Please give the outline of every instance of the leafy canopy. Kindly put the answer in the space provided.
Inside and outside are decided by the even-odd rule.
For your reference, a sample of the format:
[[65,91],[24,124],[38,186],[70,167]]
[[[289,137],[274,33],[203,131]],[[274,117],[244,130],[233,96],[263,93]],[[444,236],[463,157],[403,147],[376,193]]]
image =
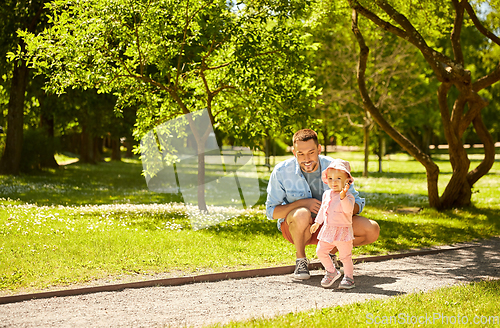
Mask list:
[[95,88],[101,93],[114,93],[117,97],[118,108],[132,104],[139,108],[137,125],[139,137],[158,124],[178,116],[207,108],[212,122],[217,129],[226,131],[244,143],[252,146],[267,129],[279,134],[284,124],[301,117],[307,117],[314,93],[304,54],[310,46],[307,35],[302,31],[301,22],[295,18],[308,13],[305,1],[292,1],[277,4],[265,1],[250,1],[238,4],[221,0],[216,1],[160,0],[98,0],[78,1],[56,0],[47,5],[51,27],[36,35],[21,31],[21,35],[26,41],[30,65],[40,73],[48,75],[47,90],[62,94],[69,88]]

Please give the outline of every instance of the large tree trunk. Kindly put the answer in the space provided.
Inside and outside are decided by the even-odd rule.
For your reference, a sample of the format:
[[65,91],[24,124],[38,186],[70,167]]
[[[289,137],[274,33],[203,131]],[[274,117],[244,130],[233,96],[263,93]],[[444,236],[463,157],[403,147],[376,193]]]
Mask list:
[[133,145],[131,141],[129,140],[132,138],[127,137],[125,140],[124,145],[126,149],[125,158],[133,158]]
[[100,162],[104,161],[104,156],[103,158],[104,150],[103,144],[104,140],[102,138],[98,137],[94,137],[92,143],[92,154],[93,162],[96,164]]
[[111,159],[113,161],[121,161],[120,141],[120,138],[118,137],[111,137],[111,150],[112,148]]
[[[13,72],[8,108],[7,132],[6,145],[0,163],[0,174],[10,174],[15,175],[19,174],[21,159],[23,140],[24,106],[25,95],[28,82],[29,70],[24,60],[15,61]],[[43,0],[39,5],[38,9],[34,16],[28,20],[23,19],[23,23],[29,23],[26,27],[29,32],[34,32],[44,8],[45,4]],[[20,39],[18,46],[24,54],[26,44]]]
[[[54,119],[52,115],[48,116],[42,108],[42,113],[40,119],[40,126],[47,134],[51,143],[49,149],[43,150],[45,151],[41,154],[40,163],[40,167],[53,168],[58,168],[59,166],[55,158],[54,135]],[[43,100],[39,101],[43,104]]]
[[378,158],[379,167],[378,171],[379,173],[383,173],[382,162],[383,164],[383,156],[385,155],[386,149],[386,141],[383,135],[381,134],[379,134],[378,143],[378,148],[377,152]]
[[[441,198],[441,207],[446,208],[466,206],[471,203],[472,189],[473,184],[481,177],[490,170],[494,162],[495,150],[492,138],[483,123],[480,112],[487,104],[481,97],[472,95],[467,95],[467,90],[460,90],[460,94],[455,102],[453,110],[453,115],[449,116],[449,110],[447,102],[450,85],[443,82],[438,91],[438,96],[445,134],[449,147],[449,154],[452,167],[452,176]],[[475,115],[472,121],[478,135],[485,144],[485,157],[479,166],[474,170],[469,173],[470,162],[462,141],[463,134],[468,126],[461,123],[461,119],[456,117],[462,115],[465,111],[466,104],[469,108],[468,113],[472,113]]]
[[8,108],[8,119],[6,143],[3,155],[0,161],[0,174],[16,175],[19,174],[23,141],[24,105],[26,88],[28,81],[29,71],[24,61],[19,65],[15,65],[13,72]]
[[364,155],[364,165],[362,177],[368,177],[369,173],[368,168],[370,151],[369,151],[370,129],[370,125],[369,113],[365,111],[365,114],[363,128],[363,133]]
[[265,162],[264,167],[265,165],[268,169],[269,171],[271,168],[271,164],[270,160],[271,154],[270,148],[271,140],[268,133],[267,133],[264,141],[265,143],[264,148],[265,158]]
[[197,195],[198,203],[198,207],[200,211],[207,211],[207,207],[205,197],[205,152],[204,154],[205,149],[204,145],[200,145],[201,143],[200,141],[198,144],[198,186]]
[[82,131],[80,135],[80,157],[79,161],[82,163],[93,164],[97,164],[94,160],[93,147],[93,139],[89,133],[87,132],[87,128],[84,126],[82,126]]

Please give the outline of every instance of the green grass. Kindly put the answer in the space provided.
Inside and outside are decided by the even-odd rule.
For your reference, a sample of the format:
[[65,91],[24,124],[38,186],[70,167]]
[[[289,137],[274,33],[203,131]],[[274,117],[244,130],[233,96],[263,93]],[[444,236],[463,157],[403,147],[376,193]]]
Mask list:
[[[260,205],[250,210],[213,209],[209,215],[198,214],[195,207],[182,205],[182,198],[178,195],[149,192],[141,174],[142,164],[136,159],[128,159],[121,162],[106,162],[95,165],[71,164],[57,170],[49,170],[30,175],[12,176],[0,176],[0,292],[14,292],[38,290],[42,288],[85,282],[100,278],[110,278],[122,275],[168,273],[172,275],[195,274],[294,264],[294,247],[282,238],[273,221],[265,219],[263,203],[269,171],[265,166],[258,166],[261,194]],[[354,255],[378,254],[491,237],[500,234],[500,206],[496,198],[500,176],[500,162],[496,162],[490,173],[476,184],[472,207],[464,209],[439,212],[427,207],[425,173],[421,165],[405,155],[391,155],[391,160],[384,163],[384,173],[371,173],[369,178],[361,178],[362,155],[357,153],[333,154],[351,161],[357,188],[368,201],[363,215],[377,221],[381,227],[381,237],[373,244],[354,249]],[[443,184],[449,177],[449,164],[445,158],[437,162],[445,173],[440,180]],[[417,214],[405,214],[397,211],[403,207],[424,208]],[[315,249],[311,246],[306,249],[310,258],[315,258]],[[376,163],[372,163],[371,171],[377,171]]]
[[158,202],[162,203],[183,200],[176,195],[153,193],[149,192],[144,178],[141,174],[142,164],[138,159],[125,159],[121,162],[102,162],[97,165],[75,163],[63,166],[59,169],[40,172],[31,175],[9,176],[0,176],[1,185],[0,194],[18,201],[22,204],[28,203],[39,205],[60,205],[79,206],[93,204],[134,203],[153,203]]
[[[422,292],[392,297],[386,300],[375,300],[347,305],[295,313],[291,313],[270,319],[255,319],[238,322],[231,322],[223,327],[317,327],[369,327],[373,326],[394,327],[421,326],[444,327],[462,327],[466,326],[489,327],[496,327],[500,326],[500,280],[476,282],[468,285],[460,285],[443,288],[427,293]],[[214,325],[213,327],[221,327],[221,325]]]

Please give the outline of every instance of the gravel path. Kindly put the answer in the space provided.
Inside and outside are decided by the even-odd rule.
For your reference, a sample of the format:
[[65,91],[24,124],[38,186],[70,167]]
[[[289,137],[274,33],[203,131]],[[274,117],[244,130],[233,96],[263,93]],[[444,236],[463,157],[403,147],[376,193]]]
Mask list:
[[180,286],[128,289],[118,292],[106,292],[76,296],[41,299],[9,304],[0,305],[0,327],[158,327],[201,326],[213,323],[224,323],[234,320],[242,320],[254,317],[270,317],[291,312],[340,305],[372,299],[382,299],[401,294],[430,290],[449,285],[483,279],[500,279],[500,238],[495,238],[478,243],[476,247],[462,249],[431,255],[410,257],[380,262],[369,262],[355,265],[355,278],[357,287],[350,291],[340,291],[336,289],[324,289],[319,285],[323,272],[313,270],[311,279],[306,281],[294,281],[290,275],[262,277],[194,284]]

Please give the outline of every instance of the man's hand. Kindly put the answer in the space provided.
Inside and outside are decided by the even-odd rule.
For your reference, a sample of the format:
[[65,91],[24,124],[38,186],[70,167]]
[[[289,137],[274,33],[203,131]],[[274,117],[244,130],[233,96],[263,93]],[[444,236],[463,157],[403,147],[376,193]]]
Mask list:
[[305,202],[305,205],[302,206],[305,207],[309,209],[311,213],[317,214],[319,212],[321,205],[321,201],[318,200],[314,198],[310,198],[306,199],[300,200]]
[[315,223],[311,225],[310,229],[310,233],[313,234],[316,232],[319,226],[319,223]]
[[346,196],[347,192],[349,189],[350,185],[350,181],[348,179],[345,184],[343,189],[341,190],[340,195],[340,199],[343,200]]
[[273,215],[274,219],[284,218],[293,210],[297,208],[302,207],[306,208],[312,213],[317,214],[321,206],[321,202],[314,198],[308,198],[306,199],[301,199],[289,204],[279,205],[276,206]]

